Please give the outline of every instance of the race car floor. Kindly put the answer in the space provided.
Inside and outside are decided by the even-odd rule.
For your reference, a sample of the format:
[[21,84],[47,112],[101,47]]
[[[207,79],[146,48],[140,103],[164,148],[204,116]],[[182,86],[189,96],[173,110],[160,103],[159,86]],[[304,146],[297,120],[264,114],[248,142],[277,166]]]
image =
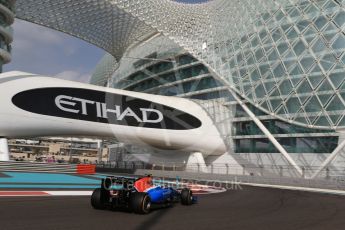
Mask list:
[[340,196],[306,192],[254,187],[242,187],[242,189],[228,191],[223,193],[200,195],[198,204],[190,206],[184,206],[177,204],[173,207],[154,211],[147,215],[138,215],[126,212],[102,210],[102,211],[92,209],[90,205],[90,197],[0,197],[0,230],[21,230],[26,229],[45,230],[49,229],[60,230],[86,230],[97,229],[101,230],[116,229],[134,229],[138,230],[147,229],[234,229],[245,230],[249,229],[270,230],[290,230],[311,229],[316,230],[320,229],[336,230],[344,229],[345,223],[345,196]]

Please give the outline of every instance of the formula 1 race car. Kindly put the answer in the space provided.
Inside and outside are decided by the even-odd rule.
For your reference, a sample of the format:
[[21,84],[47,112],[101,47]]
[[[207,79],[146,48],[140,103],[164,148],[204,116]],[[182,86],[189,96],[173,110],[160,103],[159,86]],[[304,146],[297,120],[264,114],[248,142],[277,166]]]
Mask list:
[[191,190],[187,188],[183,188],[182,190],[177,190],[171,187],[164,188],[159,186],[154,186],[152,177],[149,175],[138,179],[119,177],[109,177],[102,179],[102,183],[101,187],[94,190],[91,197],[91,204],[94,209],[104,209],[108,208],[115,209],[125,209],[141,214],[148,214],[152,209],[171,206],[174,203],[180,202],[184,205],[190,205],[196,202],[196,197],[194,197]]

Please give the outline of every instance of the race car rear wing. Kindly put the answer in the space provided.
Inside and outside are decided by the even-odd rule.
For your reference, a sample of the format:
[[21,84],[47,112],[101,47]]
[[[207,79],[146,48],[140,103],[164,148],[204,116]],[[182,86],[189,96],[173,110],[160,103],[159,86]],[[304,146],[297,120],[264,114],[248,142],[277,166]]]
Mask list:
[[109,176],[111,177],[107,177],[104,179],[102,179],[101,189],[112,190],[131,190],[134,188],[134,184],[136,180],[135,178],[119,177]]

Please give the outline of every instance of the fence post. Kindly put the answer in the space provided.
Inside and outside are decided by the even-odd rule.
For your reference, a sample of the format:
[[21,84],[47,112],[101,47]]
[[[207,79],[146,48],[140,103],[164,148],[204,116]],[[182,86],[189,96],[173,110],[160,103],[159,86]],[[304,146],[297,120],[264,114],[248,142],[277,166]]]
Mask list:
[[302,166],[302,178],[305,178],[305,168],[306,167]]
[[200,173],[200,165],[201,164],[197,163],[197,172]]
[[162,164],[162,171],[165,171],[165,166],[166,165]]
[[173,171],[176,171],[176,168],[174,167],[176,167],[174,163],[173,166]]
[[262,165],[258,166],[260,167],[260,175],[263,176],[264,176],[264,172],[263,174],[264,170],[264,166]]
[[326,169],[326,179],[329,179],[330,177],[330,171],[328,167]]
[[279,173],[280,177],[283,177],[283,167],[281,166],[279,166]]
[[245,175],[245,165],[242,165],[243,171],[242,170],[242,175]]
[[214,166],[215,165],[211,164],[211,174],[215,173],[214,172]]
[[228,176],[229,172],[229,165],[227,164],[225,164],[226,168],[226,173]]

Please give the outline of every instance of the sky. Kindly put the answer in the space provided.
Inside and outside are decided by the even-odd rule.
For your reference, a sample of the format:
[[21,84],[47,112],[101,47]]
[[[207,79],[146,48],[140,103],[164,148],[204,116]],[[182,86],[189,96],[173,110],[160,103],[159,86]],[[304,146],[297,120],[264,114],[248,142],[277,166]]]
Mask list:
[[14,31],[14,40],[12,44],[12,62],[3,66],[4,72],[15,70],[51,76],[81,82],[88,82],[94,70],[96,65],[105,53],[102,49],[69,35],[31,23],[16,19],[13,25]]
[[[16,19],[13,25],[14,33],[14,40],[12,44],[12,61],[8,64],[4,65],[3,70],[5,72],[14,70],[50,76],[56,77],[64,79],[82,82],[88,82],[98,62],[106,52],[93,45],[72,36],[44,27],[28,22],[22,20]],[[208,0],[176,0],[176,1],[192,3],[200,3]]]

